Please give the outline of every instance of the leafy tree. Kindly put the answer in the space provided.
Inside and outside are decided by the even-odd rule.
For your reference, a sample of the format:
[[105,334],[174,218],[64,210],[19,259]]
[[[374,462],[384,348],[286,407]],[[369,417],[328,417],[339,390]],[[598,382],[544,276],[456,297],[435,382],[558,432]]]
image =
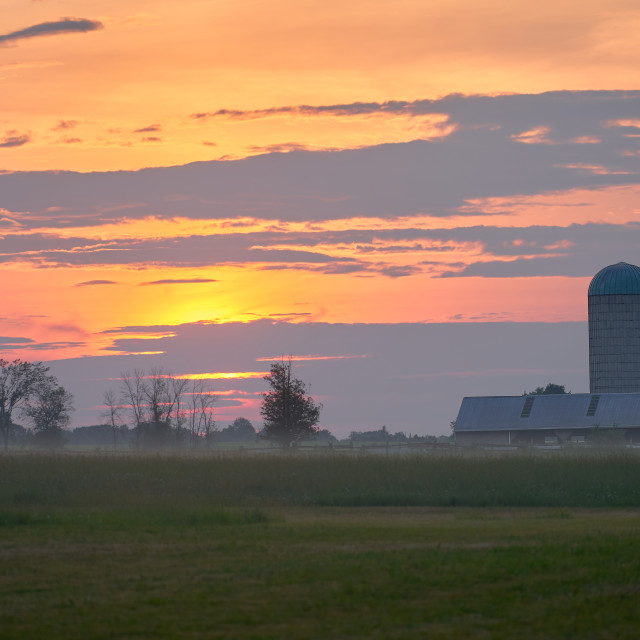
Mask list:
[[316,425],[319,420],[321,405],[315,403],[313,399],[307,395],[307,389],[305,383],[292,376],[292,359],[284,360],[280,362],[272,363],[269,375],[264,376],[272,390],[264,393],[261,410],[261,414],[264,420],[264,428],[261,433],[262,437],[277,443],[284,449],[288,449],[301,440],[314,436],[318,430]]
[[12,415],[14,410],[18,408],[24,408],[27,402],[34,392],[37,386],[45,380],[48,369],[42,362],[29,363],[18,359],[11,361],[0,359],[0,430],[2,434],[4,449],[8,450],[9,438],[13,428]]
[[325,428],[326,429],[321,429],[317,431],[315,438],[319,441],[324,442],[337,442],[338,440],[329,430]]
[[72,404],[73,396],[58,384],[55,376],[47,376],[38,383],[29,398],[23,410],[24,414],[33,423],[35,442],[47,448],[58,448],[64,444],[63,429],[69,424],[70,414],[74,409]]
[[[68,433],[67,440],[69,444],[86,446],[103,447],[113,446],[114,439],[113,428],[112,424],[102,424],[77,427]],[[131,434],[131,432],[126,425],[115,426],[117,431],[116,440],[119,445],[128,444]]]
[[552,383],[548,383],[545,387],[537,387],[534,391],[528,392],[524,392],[523,395],[538,395],[561,394],[565,394],[569,393],[565,390],[565,386]]
[[250,442],[256,439],[256,431],[251,422],[247,419],[243,417],[238,417],[227,427],[220,432],[219,437],[221,441],[234,442]]

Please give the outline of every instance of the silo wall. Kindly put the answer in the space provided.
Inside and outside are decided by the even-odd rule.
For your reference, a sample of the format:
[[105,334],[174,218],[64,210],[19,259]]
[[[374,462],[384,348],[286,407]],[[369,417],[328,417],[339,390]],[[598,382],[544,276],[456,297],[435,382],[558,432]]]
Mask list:
[[591,393],[619,393],[640,392],[640,294],[612,294],[610,295],[592,295],[588,296],[590,389]]

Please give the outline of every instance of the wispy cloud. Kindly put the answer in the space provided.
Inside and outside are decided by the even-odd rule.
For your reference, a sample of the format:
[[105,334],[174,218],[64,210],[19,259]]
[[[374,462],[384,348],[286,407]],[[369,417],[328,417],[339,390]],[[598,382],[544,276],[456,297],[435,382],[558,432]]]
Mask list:
[[79,18],[64,17],[56,21],[45,22],[30,26],[24,29],[0,35],[0,44],[36,37],[51,35],[55,35],[78,32],[88,32],[98,30],[104,28],[102,22]]
[[88,286],[105,285],[110,285],[119,284],[115,281],[107,280],[89,280],[91,281],[86,281],[78,283],[73,286],[78,287]]
[[[284,356],[285,359],[290,360],[295,362],[310,361],[339,360],[368,358],[372,356],[366,355],[292,355]],[[281,360],[283,356],[277,356],[261,357],[255,358],[256,362],[272,362]]]
[[432,101],[389,101],[385,102],[358,102],[346,104],[322,105],[301,105],[274,107],[265,109],[247,110],[222,109],[212,112],[200,112],[191,114],[191,118],[198,120],[204,120],[214,118],[221,118],[235,120],[247,120],[286,115],[313,116],[349,116],[380,113],[385,113],[413,115],[417,107],[423,106],[427,103],[432,105]]
[[5,137],[0,139],[0,148],[6,148],[17,147],[21,146],[30,142],[31,138],[30,134],[19,134],[15,131],[11,131],[6,133]]
[[163,279],[154,281],[144,282],[140,283],[140,286],[160,285],[175,284],[198,284],[218,282],[216,279],[194,278],[192,279]]
[[510,137],[515,141],[527,144],[553,144],[554,142],[550,137],[549,139],[550,128],[546,126],[540,126],[522,132],[517,134],[514,134]]
[[78,124],[78,121],[74,120],[60,120],[56,126],[51,131],[64,131],[75,128]]
[[155,132],[161,131],[162,129],[161,125],[159,124],[153,124],[145,127],[140,128],[134,130],[134,133]]
[[28,344],[34,342],[32,339],[23,337],[10,337],[0,336],[0,346],[5,347],[11,345]]
[[334,151],[337,149],[333,147],[320,147],[294,142],[288,142],[284,143],[278,143],[264,146],[254,145],[247,147],[247,150],[256,153],[286,153],[294,151]]

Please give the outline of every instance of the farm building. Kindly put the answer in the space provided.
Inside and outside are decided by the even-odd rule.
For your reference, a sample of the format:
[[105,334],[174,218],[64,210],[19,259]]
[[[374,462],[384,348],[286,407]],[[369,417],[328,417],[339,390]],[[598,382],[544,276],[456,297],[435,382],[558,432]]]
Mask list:
[[514,444],[547,445],[583,442],[594,428],[606,429],[617,428],[628,442],[640,443],[640,393],[621,394],[561,394],[494,397],[464,397],[455,425],[456,445],[507,445]]
[[467,397],[463,399],[454,429],[457,445],[558,444],[583,441],[594,428],[619,429],[628,442],[640,442],[640,267],[622,262],[604,268],[593,277],[588,290],[590,393],[483,397]]

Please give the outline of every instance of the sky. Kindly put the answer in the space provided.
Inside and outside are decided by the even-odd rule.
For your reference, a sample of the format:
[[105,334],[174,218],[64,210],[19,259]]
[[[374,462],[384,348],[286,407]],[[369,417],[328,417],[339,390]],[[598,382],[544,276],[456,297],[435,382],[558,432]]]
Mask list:
[[102,394],[135,368],[208,377],[217,393],[217,417],[221,426],[241,415],[259,424],[260,399],[270,362],[288,355],[323,407],[320,425],[343,437],[351,431],[381,428],[420,434],[447,434],[464,395],[513,395],[553,381],[579,393],[588,391],[586,293],[590,278],[602,267],[621,261],[639,263],[640,88],[638,84],[640,8],[635,1],[523,2],[457,0],[284,1],[232,0],[139,1],[4,0],[0,45],[0,273],[4,299],[0,316],[0,358],[44,360],[75,397],[74,426],[102,422]]

